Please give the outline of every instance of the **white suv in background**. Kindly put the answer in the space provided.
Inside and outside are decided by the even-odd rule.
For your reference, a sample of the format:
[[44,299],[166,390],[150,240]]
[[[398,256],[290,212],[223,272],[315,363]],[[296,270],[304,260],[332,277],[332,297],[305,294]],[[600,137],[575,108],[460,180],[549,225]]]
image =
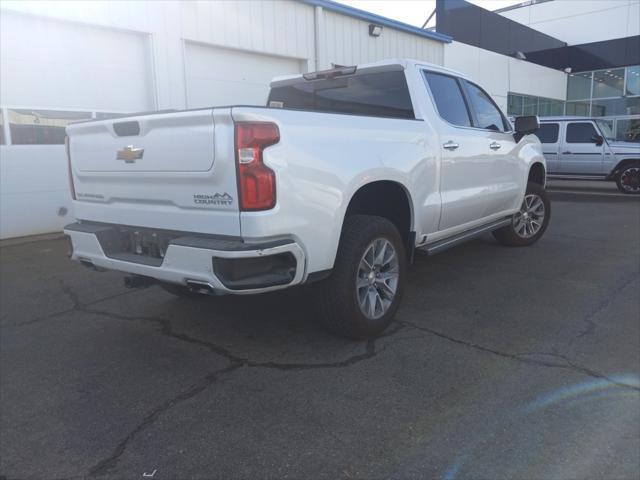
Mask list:
[[546,159],[549,177],[561,178],[605,180],[614,180],[621,192],[629,194],[640,194],[640,143],[616,141],[608,122],[600,118],[572,117],[542,117],[540,121],[540,128],[536,134],[542,143],[544,155]]

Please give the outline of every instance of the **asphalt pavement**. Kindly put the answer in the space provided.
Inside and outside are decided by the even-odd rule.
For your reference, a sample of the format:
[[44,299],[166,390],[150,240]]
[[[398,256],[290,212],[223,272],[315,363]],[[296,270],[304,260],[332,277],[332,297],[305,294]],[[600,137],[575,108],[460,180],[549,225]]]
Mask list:
[[125,290],[121,273],[96,273],[68,260],[65,238],[23,239],[3,243],[0,249],[0,477],[8,479],[97,478],[209,479],[264,478],[319,479],[637,479],[640,475],[640,206],[638,197],[619,195],[612,184],[550,182],[553,212],[548,232],[538,244],[525,249],[503,248],[489,235],[433,257],[417,255],[397,319],[380,339],[357,343],[331,336],[317,326],[308,300],[311,287],[258,296],[187,299],[176,298],[155,286],[139,290]]

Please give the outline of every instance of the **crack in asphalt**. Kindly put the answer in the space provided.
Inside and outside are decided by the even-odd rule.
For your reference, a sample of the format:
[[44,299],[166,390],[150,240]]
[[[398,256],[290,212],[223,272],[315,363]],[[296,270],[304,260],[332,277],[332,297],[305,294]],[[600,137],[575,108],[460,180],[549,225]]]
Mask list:
[[[91,307],[95,302],[88,304],[83,304],[75,293],[68,287],[63,285],[62,289],[74,305],[69,311],[76,311],[124,321],[145,321],[154,323],[159,326],[161,334],[189,344],[205,348],[215,354],[224,358],[230,362],[228,366],[209,373],[199,381],[184,391],[159,405],[143,418],[141,422],[118,444],[110,455],[97,463],[89,470],[89,476],[100,476],[106,474],[115,467],[119,459],[125,452],[129,443],[133,440],[143,431],[149,427],[164,413],[178,404],[194,397],[218,381],[220,376],[230,373],[243,367],[248,368],[262,368],[280,370],[295,370],[299,371],[340,368],[345,368],[374,357],[380,352],[376,350],[376,340],[366,340],[364,352],[339,361],[314,363],[292,363],[268,361],[264,362],[255,361],[235,354],[225,347],[182,333],[175,332],[169,319],[153,316],[136,316],[124,315]],[[397,323],[396,328],[391,329],[377,339],[392,336],[406,327]]]
[[590,334],[594,332],[600,325],[592,319],[610,306],[621,292],[640,277],[640,273],[636,272],[626,278],[620,285],[619,285],[608,293],[607,297],[600,302],[593,308],[591,312],[587,313],[582,320],[586,325],[586,327],[575,335],[570,344],[575,340]]
[[36,317],[32,319],[21,322],[10,323],[1,325],[3,328],[20,327],[34,324],[48,319],[57,317],[77,310],[79,305],[86,306],[90,306],[104,301],[113,299],[133,293],[132,289],[121,292],[103,297],[84,304],[80,303],[76,293],[71,290],[71,288],[60,282],[63,293],[69,298],[72,303],[72,307],[42,316]]
[[[407,321],[395,320],[396,328],[391,329],[381,336],[365,341],[365,352],[334,362],[308,363],[292,363],[268,361],[260,362],[252,360],[248,357],[239,356],[223,346],[182,333],[174,332],[170,319],[154,316],[146,316],[124,315],[91,307],[102,299],[84,305],[75,293],[68,287],[63,285],[62,290],[73,303],[72,310],[114,319],[128,321],[146,321],[159,325],[161,334],[189,344],[205,348],[229,361],[229,366],[212,371],[186,390],[160,404],[142,419],[117,445],[110,455],[96,463],[89,471],[88,475],[93,477],[107,474],[114,469],[130,443],[142,432],[154,424],[160,416],[177,405],[198,395],[217,382],[221,376],[231,373],[241,368],[263,368],[279,370],[295,370],[300,371],[318,369],[344,368],[374,358],[381,350],[376,350],[376,341],[382,338],[391,337],[405,328],[411,328],[462,346],[486,353],[530,365],[568,370],[594,378],[601,379],[619,387],[640,391],[640,387],[617,381],[597,371],[574,363],[567,357],[561,354],[540,352],[514,353],[505,352],[472,342],[463,340]],[[545,360],[534,356],[554,358],[560,361]],[[615,291],[621,290],[634,279],[631,279]],[[592,315],[606,307],[607,303],[596,310]]]
[[129,443],[139,434],[154,423],[162,414],[181,402],[191,399],[215,383],[221,375],[234,371],[243,366],[237,362],[224,368],[213,371],[208,374],[198,382],[185,391],[166,401],[161,404],[144,417],[142,421],[132,430],[128,434],[116,447],[111,455],[95,464],[89,471],[89,476],[97,476],[106,474],[115,467],[120,457],[124,454]]
[[[408,327],[416,329],[446,340],[453,343],[494,355],[527,364],[544,367],[565,369],[595,378],[603,380],[620,387],[640,391],[640,387],[615,380],[598,371],[577,364],[573,362],[566,356],[555,353],[540,352],[510,353],[491,348],[472,342],[456,338],[435,330],[420,326],[410,322],[403,321],[398,322]],[[546,361],[541,359],[531,358],[535,356],[558,358],[563,362]]]

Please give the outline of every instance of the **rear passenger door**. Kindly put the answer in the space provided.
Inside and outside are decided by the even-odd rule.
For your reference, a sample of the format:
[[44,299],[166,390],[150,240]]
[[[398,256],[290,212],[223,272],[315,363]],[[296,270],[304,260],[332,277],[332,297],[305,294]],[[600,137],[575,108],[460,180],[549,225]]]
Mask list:
[[541,143],[544,156],[546,161],[548,173],[556,173],[560,172],[560,163],[559,156],[561,143],[560,136],[560,123],[542,123],[536,134]]
[[603,173],[603,159],[604,149],[603,144],[599,145],[594,141],[594,137],[599,135],[592,121],[574,121],[566,123],[564,141],[561,149],[560,164],[560,172],[565,174],[586,175],[598,175]]

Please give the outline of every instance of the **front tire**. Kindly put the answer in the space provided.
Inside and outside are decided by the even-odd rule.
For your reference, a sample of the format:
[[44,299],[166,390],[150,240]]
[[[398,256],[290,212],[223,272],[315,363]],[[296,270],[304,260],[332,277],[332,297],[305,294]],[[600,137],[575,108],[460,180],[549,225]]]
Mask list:
[[640,163],[636,163],[628,165],[622,167],[616,176],[616,185],[620,192],[627,194],[640,194]]
[[543,235],[548,225],[551,214],[551,207],[546,190],[540,185],[529,181],[527,188],[521,207],[520,211],[513,215],[511,224],[494,231],[493,235],[502,245],[514,247],[528,246],[538,241]]
[[404,246],[400,235],[393,223],[382,217],[363,215],[353,215],[345,218],[339,246],[333,270],[330,276],[318,285],[316,292],[320,322],[332,333],[354,339],[362,339],[374,337],[383,332],[391,322],[398,308],[404,287],[406,268],[406,256]]

